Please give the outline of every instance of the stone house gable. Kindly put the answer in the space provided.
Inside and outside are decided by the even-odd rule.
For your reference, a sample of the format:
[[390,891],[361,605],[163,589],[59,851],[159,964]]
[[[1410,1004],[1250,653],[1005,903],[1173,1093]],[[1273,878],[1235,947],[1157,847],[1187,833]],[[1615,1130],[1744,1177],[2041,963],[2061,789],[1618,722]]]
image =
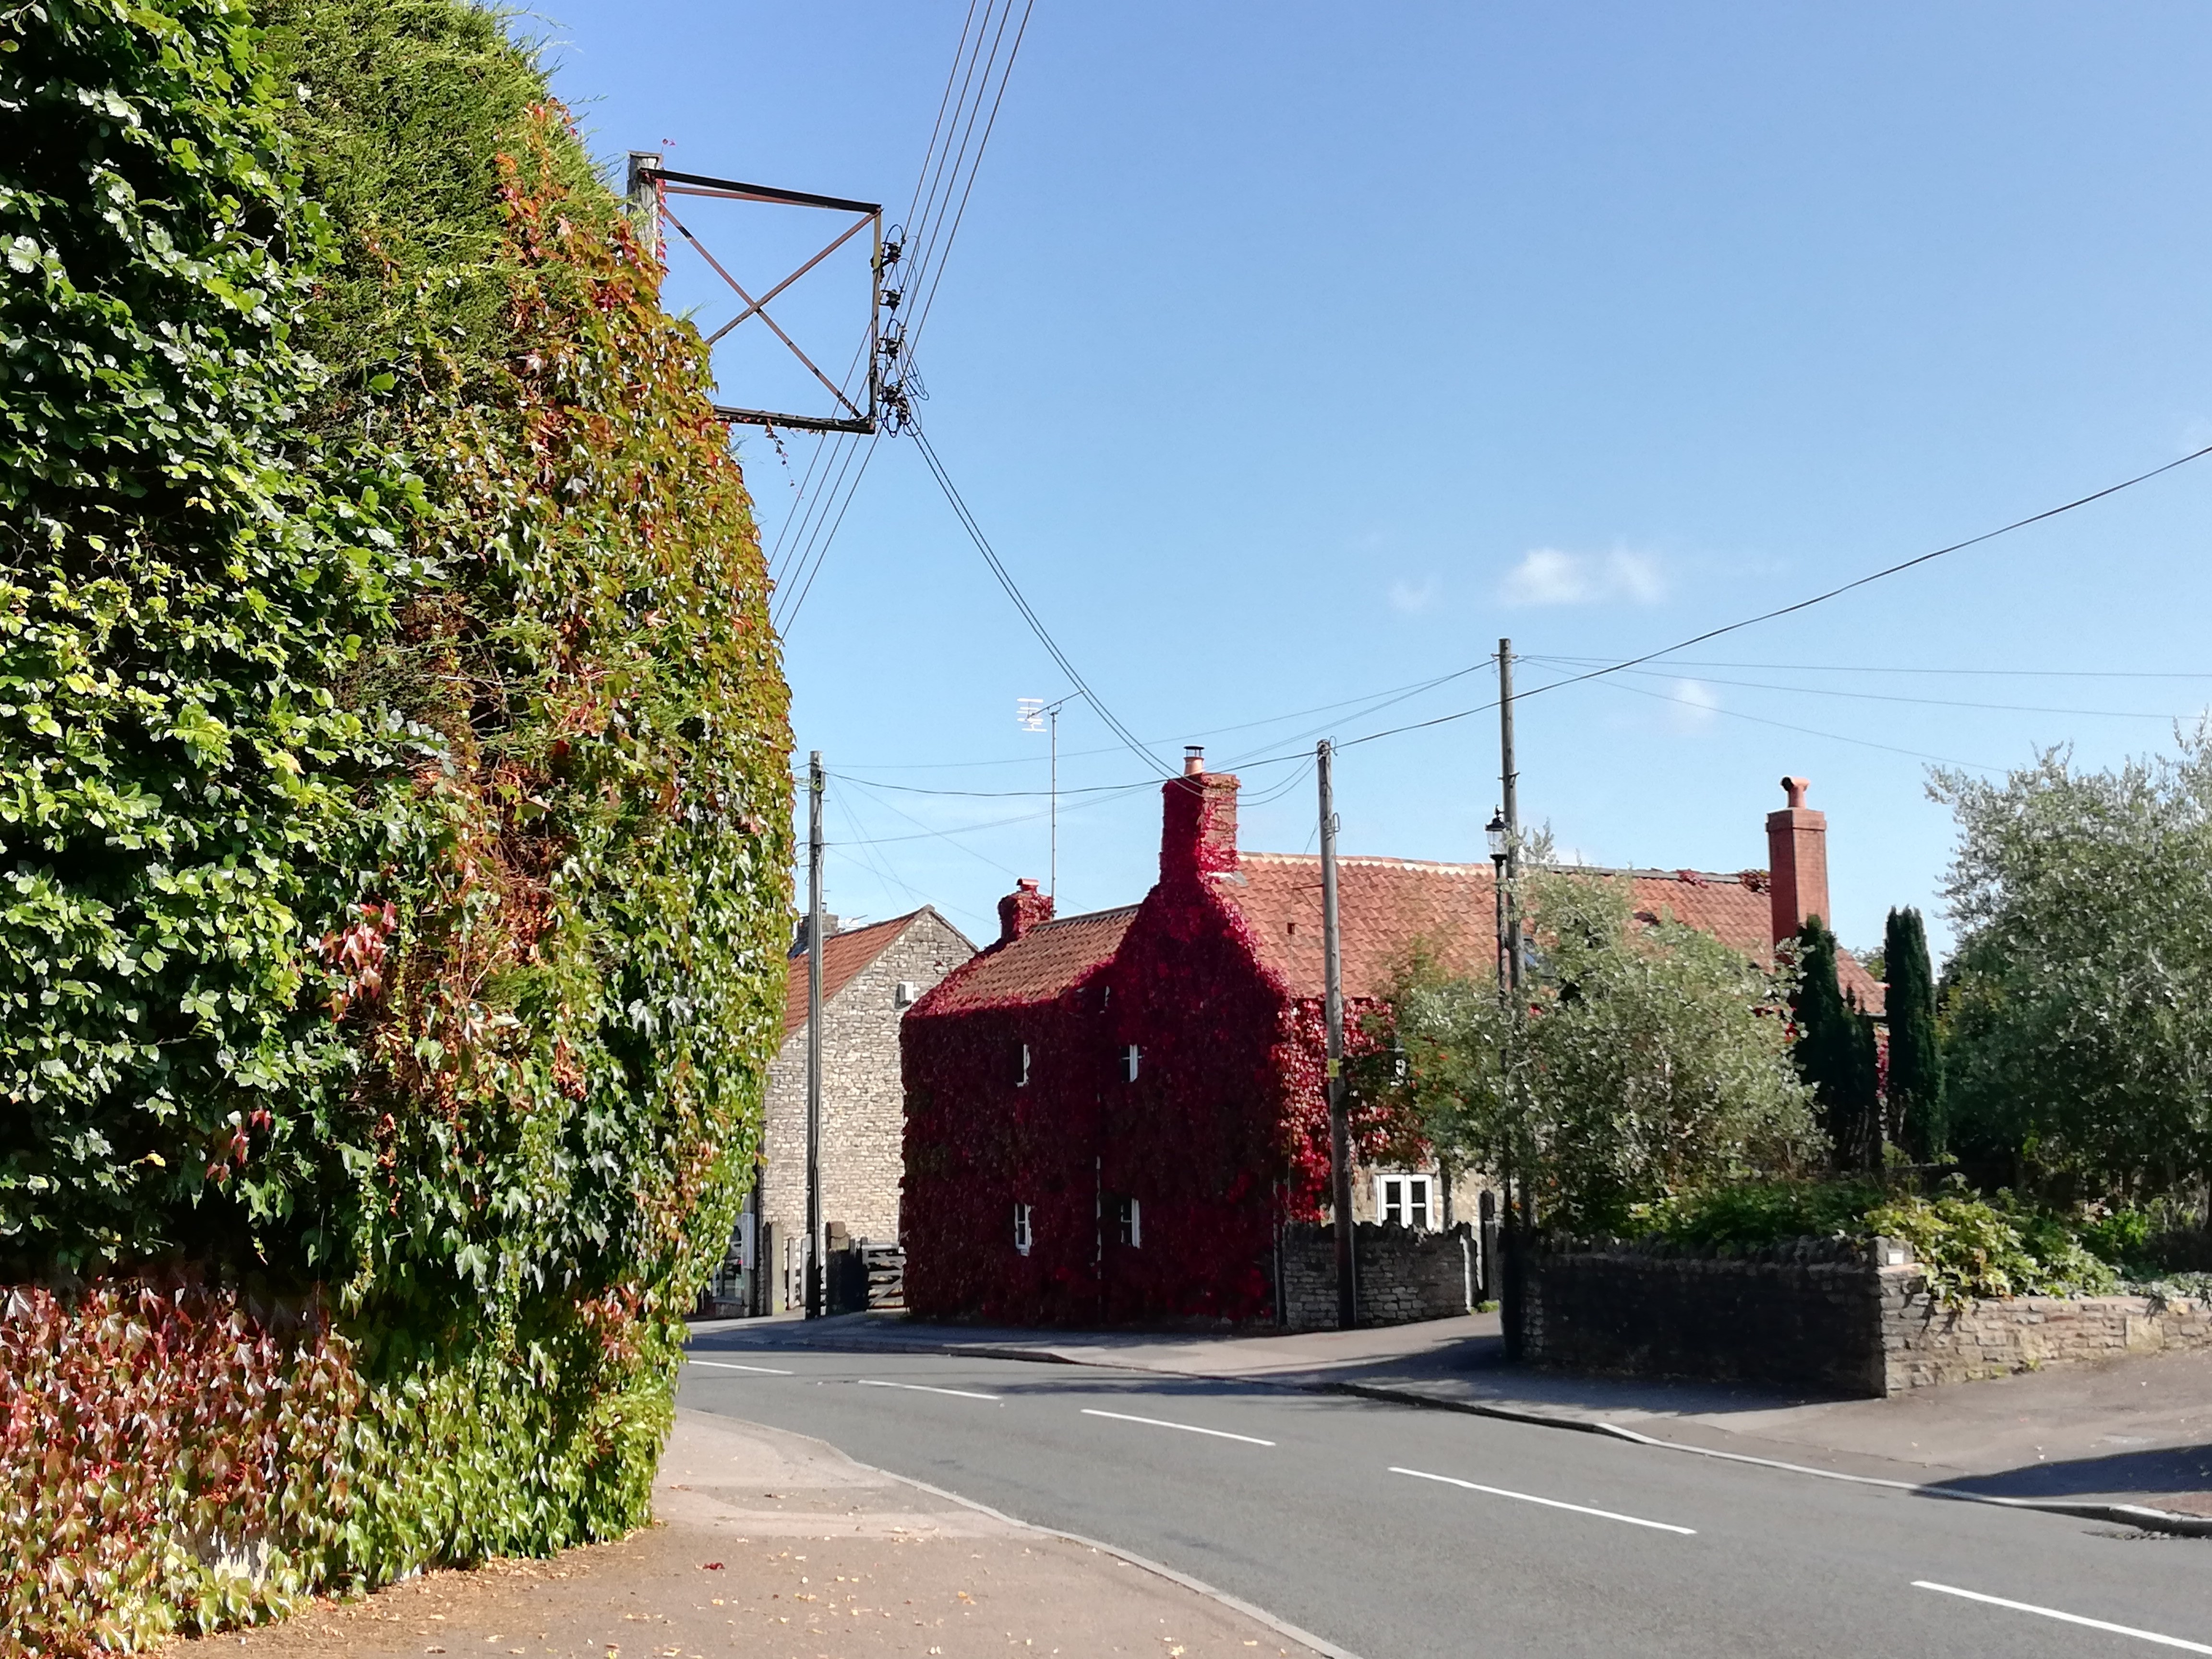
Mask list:
[[[904,1122],[898,1030],[906,1008],[976,953],[973,944],[933,908],[927,906],[905,916],[824,937],[822,1182],[824,1224],[842,1223],[855,1238],[889,1243],[899,1237]],[[806,1204],[806,967],[804,951],[793,951],[783,1044],[770,1066],[766,1103],[765,1164],[761,1177],[761,1216],[780,1240],[804,1237]]]

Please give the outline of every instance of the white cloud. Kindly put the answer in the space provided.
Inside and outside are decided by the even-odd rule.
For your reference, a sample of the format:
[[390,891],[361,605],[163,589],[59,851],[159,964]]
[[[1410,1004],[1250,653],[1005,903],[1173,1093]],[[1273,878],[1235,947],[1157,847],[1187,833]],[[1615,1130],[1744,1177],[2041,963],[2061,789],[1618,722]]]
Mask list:
[[1713,724],[1721,704],[1717,695],[1709,684],[1692,679],[1677,680],[1671,692],[1670,723],[1675,732],[1684,734],[1703,732]]
[[1417,584],[1400,579],[1393,580],[1389,586],[1387,596],[1391,608],[1403,614],[1414,614],[1427,609],[1435,598],[1436,584],[1428,580]]
[[1623,600],[1639,605],[1655,605],[1665,597],[1666,583],[1656,556],[1620,548],[1604,554],[1580,554],[1549,548],[1530,549],[1506,575],[1501,592],[1506,603],[1519,605],[1558,605],[1595,604]]

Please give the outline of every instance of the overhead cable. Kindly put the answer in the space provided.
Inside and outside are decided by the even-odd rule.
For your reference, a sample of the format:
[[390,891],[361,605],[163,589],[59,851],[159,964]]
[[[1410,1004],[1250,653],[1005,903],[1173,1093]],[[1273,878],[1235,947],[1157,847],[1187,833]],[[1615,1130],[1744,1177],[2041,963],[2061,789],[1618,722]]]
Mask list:
[[1126,747],[1159,775],[1170,775],[1170,770],[1118,719],[1089,684],[1050,634],[1005,566],[958,492],[925,433],[917,424],[909,428],[919,449],[962,525],[999,582],[1033,632],[1064,673]]

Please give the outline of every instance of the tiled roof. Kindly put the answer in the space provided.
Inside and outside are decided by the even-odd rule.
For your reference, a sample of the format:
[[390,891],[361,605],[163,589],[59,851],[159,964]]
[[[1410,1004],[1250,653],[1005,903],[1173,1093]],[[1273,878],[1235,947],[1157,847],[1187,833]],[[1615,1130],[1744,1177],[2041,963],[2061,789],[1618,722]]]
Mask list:
[[[826,936],[823,941],[823,997],[826,1006],[845,985],[875,961],[922,911],[919,910],[885,921]],[[792,956],[787,986],[783,1032],[787,1038],[806,1024],[809,989],[805,952]]]
[[990,947],[955,970],[925,997],[920,1011],[927,1015],[981,1007],[1050,1001],[1113,957],[1139,907],[1132,905],[1109,910],[1090,913],[1036,925],[1018,939]]
[[[1417,943],[1429,949],[1448,969],[1488,975],[1497,957],[1496,893],[1492,866],[1342,856],[1338,862],[1343,992],[1350,999],[1384,995],[1401,963]],[[1224,878],[1216,888],[1243,914],[1264,962],[1297,996],[1319,998],[1323,993],[1321,878],[1318,855],[1243,854],[1237,878]],[[1681,871],[1598,871],[1590,873],[1629,877],[1637,911],[1656,921],[1662,914],[1711,934],[1757,962],[1771,957],[1769,895],[1738,875]],[[1881,1009],[1881,988],[1846,954],[1839,959],[1839,977],[1870,1012]]]
[[[1494,878],[1492,866],[1340,856],[1337,866],[1343,989],[1347,998],[1378,997],[1386,993],[1402,959],[1417,941],[1425,945],[1450,969],[1486,974],[1498,956]],[[1322,907],[1319,856],[1247,853],[1241,857],[1238,878],[1218,880],[1215,889],[1243,914],[1264,963],[1297,995],[1319,997],[1323,992]]]

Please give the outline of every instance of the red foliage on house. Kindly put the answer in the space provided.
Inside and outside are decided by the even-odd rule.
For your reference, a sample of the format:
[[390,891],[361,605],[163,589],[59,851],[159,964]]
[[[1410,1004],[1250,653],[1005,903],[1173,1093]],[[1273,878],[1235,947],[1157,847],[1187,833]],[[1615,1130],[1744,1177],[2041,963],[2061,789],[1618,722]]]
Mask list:
[[[1203,773],[1195,763],[1164,785],[1160,878],[1140,904],[1060,920],[1031,881],[1000,902],[1001,937],[918,1000],[901,1028],[907,1115],[902,1226],[908,1306],[922,1316],[1061,1324],[1270,1318],[1273,1310],[1273,1246],[1280,1224],[1322,1218],[1328,1186],[1320,860],[1315,857],[1238,852],[1236,776]],[[1495,884],[1492,866],[1346,857],[1339,861],[1340,949],[1348,1048],[1356,1058],[1399,966],[1416,945],[1452,969],[1488,975],[1496,963]],[[1638,907],[1698,927],[1762,959],[1774,943],[1765,877],[1640,871],[1629,873]],[[1377,1108],[1354,1108],[1354,1142],[1363,1164],[1410,1151],[1405,1131]]]

